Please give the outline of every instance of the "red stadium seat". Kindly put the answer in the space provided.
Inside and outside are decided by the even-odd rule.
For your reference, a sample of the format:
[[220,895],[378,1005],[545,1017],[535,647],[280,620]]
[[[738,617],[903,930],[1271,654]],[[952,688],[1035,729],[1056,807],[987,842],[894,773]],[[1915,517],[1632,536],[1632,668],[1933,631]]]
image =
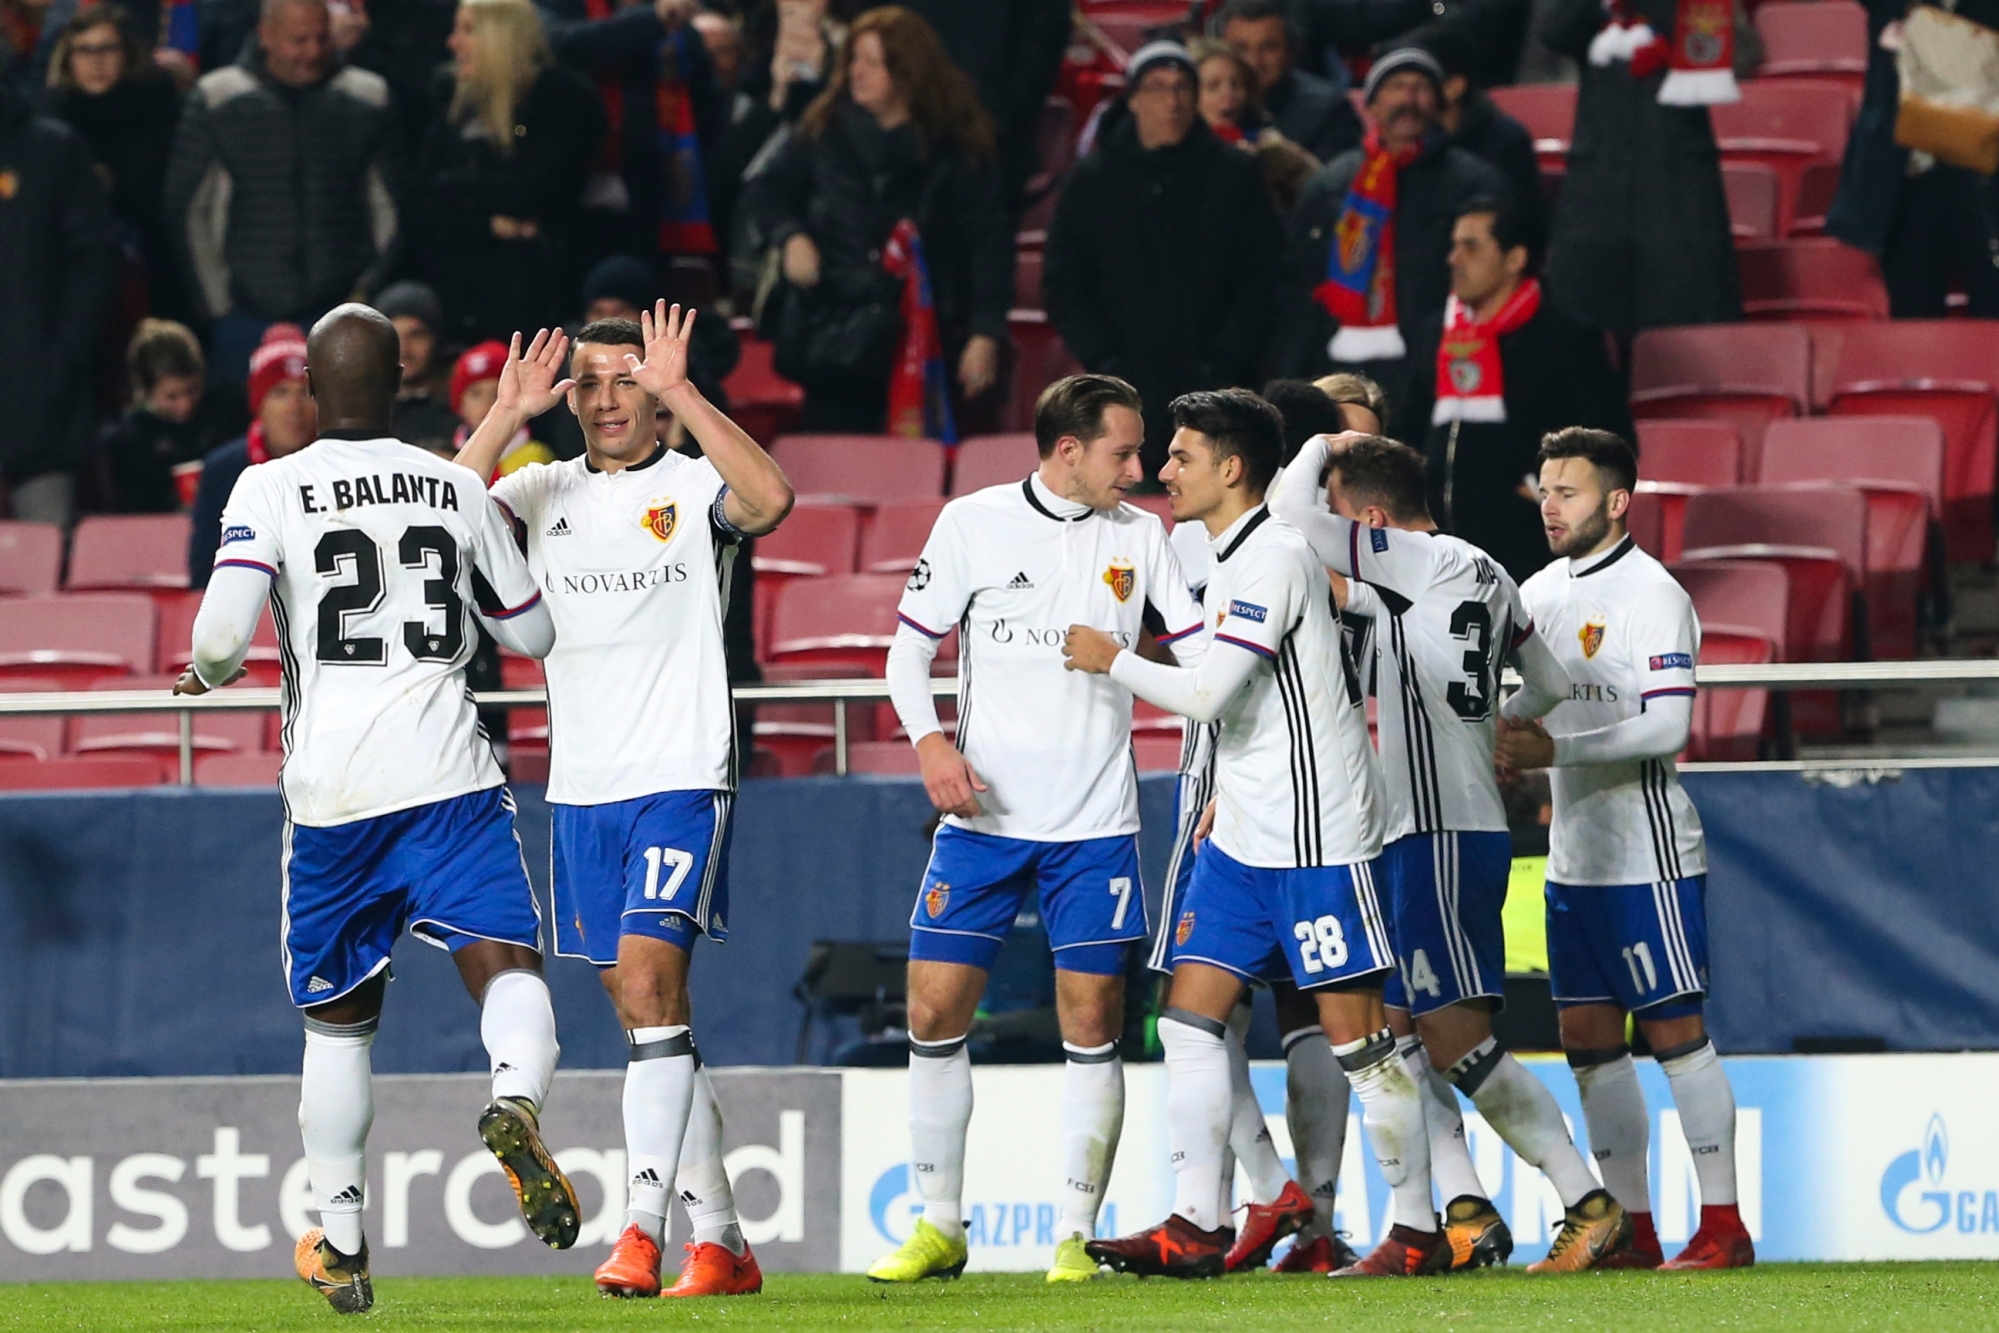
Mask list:
[[1738,246],[1746,242],[1767,241],[1777,238],[1781,183],[1775,169],[1760,163],[1727,162],[1721,168],[1733,234]]
[[859,568],[861,572],[907,575],[916,565],[945,501],[941,499],[894,501],[879,506],[862,534]]
[[[816,760],[831,746],[836,734],[836,706],[831,703],[761,703],[757,706],[754,733],[757,747],[768,751],[777,759],[779,776],[804,776],[813,773]],[[765,681],[772,684],[846,678],[862,673],[838,661],[796,664],[775,663],[765,666]],[[847,707],[849,741],[872,741],[879,734],[875,707],[865,703],[850,703]]]
[[194,771],[196,785],[206,787],[276,789],[283,755],[269,752],[204,754],[196,757]]
[[1522,123],[1532,135],[1543,175],[1565,171],[1567,151],[1573,138],[1577,89],[1573,83],[1520,85],[1492,88],[1488,94],[1501,109]]
[[1023,249],[1016,251],[1012,305],[1017,309],[1032,311],[1043,310],[1042,290],[1043,251]]
[[1733,486],[1743,482],[1741,433],[1732,422],[1717,420],[1687,420],[1649,419],[1636,422],[1640,476],[1649,481],[1704,486]]
[[1922,415],[1934,418],[1943,430],[1946,443],[1943,524],[1949,558],[1954,561],[1990,561],[1994,555],[1993,505],[1995,461],[1999,461],[1999,320],[1895,321],[1852,325],[1843,332],[1828,396],[1830,412],[1842,415]]
[[793,579],[851,573],[855,571],[862,512],[854,505],[806,503],[797,504],[778,529],[756,540],[752,562],[756,574],[753,590],[753,633],[760,657],[766,649],[770,617],[780,588]]
[[775,442],[770,453],[783,469],[797,494],[820,502],[873,504],[892,499],[929,498],[943,495],[945,450],[935,441],[887,435],[788,435]]
[[1825,220],[1838,188],[1840,164],[1833,162],[1814,162],[1806,166],[1800,178],[1799,192],[1788,234],[1796,239],[1825,235]]
[[1707,489],[1703,486],[1646,479],[1639,481],[1626,522],[1638,546],[1656,558],[1669,563],[1680,558],[1686,509],[1689,499]]
[[188,584],[187,553],[190,528],[190,517],[180,514],[155,515],[98,515],[85,518],[75,528],[66,588],[73,590],[121,588],[186,588]]
[[1015,432],[1032,430],[1035,404],[1041,392],[1054,381],[1083,370],[1041,311],[1015,310],[1008,315],[1009,332],[1015,345],[1013,379],[1001,429]]
[[1162,494],[1150,494],[1128,497],[1126,502],[1155,515],[1170,532],[1174,525],[1171,509],[1170,497]]
[[1774,423],[1765,440],[1760,481],[1765,485],[1837,482],[1862,489],[1868,503],[1865,588],[1871,655],[1885,660],[1915,657],[1919,605],[1930,548],[1929,534],[1941,506],[1945,446],[1940,426],[1928,418],[1846,418],[1803,419]]
[[1165,711],[1141,699],[1134,699],[1132,729],[1135,734],[1160,733],[1170,732],[1178,742],[1184,731],[1183,719],[1179,716]]
[[1181,738],[1177,735],[1156,732],[1147,734],[1135,734],[1131,740],[1136,770],[1141,773],[1170,773],[1178,770],[1181,754]]
[[773,613],[768,661],[777,663],[838,665],[862,676],[881,676],[897,622],[896,610],[906,579],[901,575],[858,574],[792,582],[780,590]]
[[802,411],[804,395],[800,386],[776,374],[773,363],[773,345],[755,336],[746,320],[740,330],[740,357],[734,370],[722,382],[729,400],[731,417],[747,433],[766,447],[781,434],[794,428]]
[[1051,95],[1044,103],[1036,127],[1036,171],[1025,184],[1025,193],[1029,199],[1038,199],[1053,189],[1074,162],[1077,132],[1075,108],[1068,98]]
[[1707,560],[1673,565],[1669,570],[1687,591],[1704,628],[1710,624],[1733,626],[1769,639],[1777,661],[1791,660],[1786,650],[1789,620],[1790,580],[1782,565],[1759,561]]
[[[69,718],[67,751],[73,754],[125,753],[138,752],[177,756],[180,742],[180,715],[170,712],[84,713]],[[192,745],[195,752],[257,752],[264,748],[267,712],[257,711],[196,712],[192,719]],[[90,685],[91,690],[143,691],[168,698],[175,676],[151,675],[101,680]]]
[[[548,714],[545,706],[508,709],[507,738],[510,746],[545,749],[549,742]],[[500,656],[501,688],[508,690],[536,688],[545,685],[545,673],[541,661],[503,651]]]
[[1799,78],[1836,83],[1858,92],[1864,80],[1869,54],[1868,22],[1865,7],[1847,0],[1768,0],[1756,8],[1752,20],[1763,45],[1763,59],[1756,72],[1758,79]]
[[22,761],[0,763],[0,790],[17,791],[130,788],[160,785],[174,779],[169,767],[174,761],[156,756],[113,756],[51,759],[45,762]]
[[[849,746],[849,773],[891,776],[911,776],[920,774],[920,765],[914,748],[905,739],[857,743]],[[833,751],[829,746],[822,755],[819,771],[830,774],[833,770]]]
[[63,554],[63,535],[61,529],[52,524],[20,521],[0,521],[0,594],[48,594],[56,591],[60,578]]
[[1752,320],[1886,320],[1889,316],[1888,295],[1875,257],[1837,240],[1823,237],[1738,246],[1737,255],[1745,316]]
[[1811,342],[1807,330],[1796,325],[1738,324],[1652,329],[1638,334],[1633,347],[1632,402],[1634,415],[1641,418],[1699,418],[1735,421],[1743,435],[1745,475],[1753,472],[1764,429],[1771,420],[1803,414],[1810,399]]
[[[60,714],[16,714],[0,715],[0,759],[28,758],[42,760],[58,757],[63,751],[66,718]],[[63,688],[60,682],[49,678],[17,677],[0,679],[0,693],[38,693],[55,691]]]
[[1741,84],[1741,101],[1709,107],[1712,124],[1724,161],[1761,163],[1775,169],[1782,185],[1778,218],[1778,234],[1787,234],[1796,214],[1804,168],[1815,162],[1839,162],[1856,108],[1851,93],[1842,88],[1782,79],[1769,81],[1749,80]]
[[59,681],[64,688],[82,688],[99,678],[145,672],[155,660],[157,614],[153,601],[145,595],[108,593],[17,598],[0,601],[0,681],[14,675],[47,677]]
[[953,497],[965,495],[988,486],[1020,482],[1037,468],[1039,460],[1038,446],[1032,431],[970,437],[962,441],[955,452],[950,493]]
[[[1752,688],[1710,687],[1701,689],[1695,698],[1692,732],[1686,758],[1701,761],[1755,761],[1769,718],[1768,690]],[[1775,644],[1768,636],[1744,627],[1704,623],[1699,658],[1701,665],[1761,664],[1775,661]]]
[[[159,611],[158,651],[152,668],[155,672],[178,674],[192,660],[192,629],[203,595],[201,590],[156,591],[153,595]],[[281,652],[275,626],[267,607],[260,617],[245,664],[247,683],[271,687],[279,685],[282,673]]]

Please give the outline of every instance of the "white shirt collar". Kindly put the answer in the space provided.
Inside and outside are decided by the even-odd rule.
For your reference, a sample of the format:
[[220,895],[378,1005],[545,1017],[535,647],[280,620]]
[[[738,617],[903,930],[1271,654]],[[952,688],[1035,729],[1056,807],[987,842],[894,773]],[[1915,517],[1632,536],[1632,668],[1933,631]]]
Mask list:
[[1061,519],[1070,520],[1082,517],[1091,511],[1089,506],[1061,497],[1044,482],[1037,471],[1029,475],[1029,485],[1035,497],[1048,512]]
[[1210,539],[1210,548],[1219,557],[1225,558],[1232,546],[1251,524],[1257,521],[1257,515],[1266,512],[1266,506],[1260,503],[1244,513],[1221,533]]

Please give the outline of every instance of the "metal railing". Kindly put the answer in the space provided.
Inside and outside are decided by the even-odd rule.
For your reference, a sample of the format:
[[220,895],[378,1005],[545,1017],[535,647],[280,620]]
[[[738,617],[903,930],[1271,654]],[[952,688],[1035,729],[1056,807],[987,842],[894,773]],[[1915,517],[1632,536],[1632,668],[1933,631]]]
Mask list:
[[[1853,689],[1999,682],[1999,659],[1934,659],[1921,661],[1712,665],[1697,668],[1697,684],[1710,688]],[[279,706],[279,689],[236,686],[196,698],[177,697],[158,691],[116,691],[0,693],[0,715],[177,713],[178,719],[179,783],[193,785],[195,714],[216,711],[271,711]],[[735,686],[733,693],[739,703],[826,703],[832,705],[835,774],[848,774],[850,751],[848,704],[882,702],[890,698],[886,680],[865,678]],[[1796,769],[1818,767],[1861,768],[1892,763],[1896,766],[1961,761],[1897,759],[1887,754],[1866,759],[1696,765],[1690,767]],[[545,707],[544,688],[486,691],[475,696],[482,707]],[[954,697],[959,684],[954,676],[933,678],[933,695]],[[1509,669],[1503,682],[1517,687],[1519,678]],[[1982,762],[1969,755],[1962,763]]]

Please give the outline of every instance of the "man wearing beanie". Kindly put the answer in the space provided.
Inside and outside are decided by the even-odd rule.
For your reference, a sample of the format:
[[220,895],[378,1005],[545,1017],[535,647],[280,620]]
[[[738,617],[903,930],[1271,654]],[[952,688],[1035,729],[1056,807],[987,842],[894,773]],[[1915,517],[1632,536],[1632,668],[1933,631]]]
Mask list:
[[304,333],[294,324],[273,324],[249,359],[248,398],[253,419],[246,435],[214,448],[206,455],[193,508],[189,547],[189,586],[205,588],[220,541],[222,511],[242,472],[250,466],[296,452],[316,438],[317,422],[315,406],[306,381]]
[[1475,196],[1506,196],[1505,178],[1487,163],[1448,143],[1438,124],[1444,76],[1435,58],[1420,48],[1404,47],[1385,53],[1372,65],[1364,88],[1371,124],[1362,146],[1334,159],[1305,185],[1289,225],[1280,290],[1280,330],[1274,350],[1275,370],[1286,377],[1311,378],[1339,368],[1359,368],[1386,387],[1392,400],[1406,387],[1404,360],[1415,333],[1439,315],[1449,294],[1448,257],[1452,225],[1461,205]]
[[441,345],[445,323],[440,300],[431,286],[417,281],[400,281],[382,290],[373,306],[390,319],[398,335],[403,375],[392,425],[396,438],[428,449],[450,449],[459,421],[449,404],[449,357]]
[[1086,370],[1122,378],[1138,389],[1145,406],[1144,476],[1156,476],[1173,430],[1167,406],[1175,397],[1194,390],[1253,386],[1272,327],[1274,289],[1282,232],[1254,159],[1218,139],[1196,115],[1196,74],[1186,47],[1163,40],[1139,48],[1128,67],[1125,105],[1115,118],[1107,115],[1095,149],[1073,169],[1051,223],[1045,258],[1044,293],[1049,320]]

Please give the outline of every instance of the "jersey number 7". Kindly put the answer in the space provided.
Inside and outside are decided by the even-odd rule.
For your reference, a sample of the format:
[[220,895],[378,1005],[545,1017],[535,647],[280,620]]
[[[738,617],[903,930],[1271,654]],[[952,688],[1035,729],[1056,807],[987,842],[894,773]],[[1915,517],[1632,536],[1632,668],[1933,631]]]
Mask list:
[[[360,529],[338,529],[325,534],[315,548],[315,567],[320,576],[353,580],[328,587],[318,607],[318,662],[384,665],[387,644],[381,637],[350,634],[350,621],[378,610],[384,598],[384,569],[381,549]],[[459,548],[449,531],[438,525],[418,525],[404,530],[396,551],[403,568],[428,572],[432,555],[436,557],[436,575],[422,580],[426,606],[443,614],[443,631],[432,631],[424,621],[405,621],[402,626],[403,645],[418,661],[453,662],[463,651],[466,637],[464,605],[456,590],[460,559]]]

